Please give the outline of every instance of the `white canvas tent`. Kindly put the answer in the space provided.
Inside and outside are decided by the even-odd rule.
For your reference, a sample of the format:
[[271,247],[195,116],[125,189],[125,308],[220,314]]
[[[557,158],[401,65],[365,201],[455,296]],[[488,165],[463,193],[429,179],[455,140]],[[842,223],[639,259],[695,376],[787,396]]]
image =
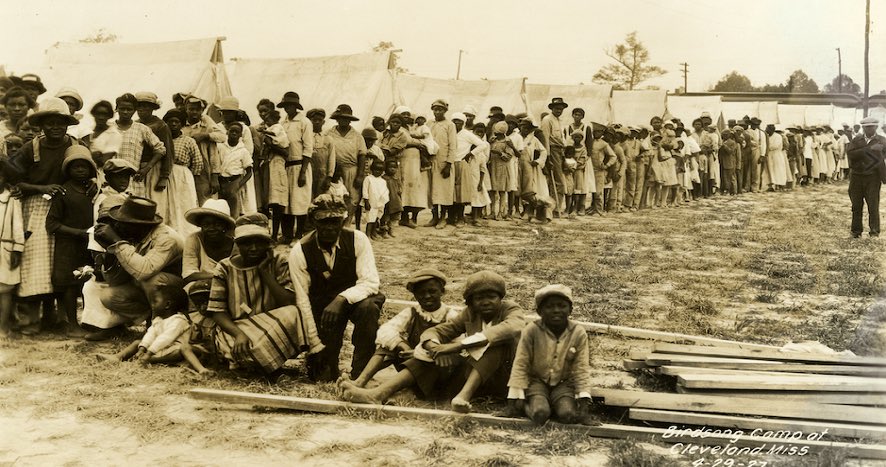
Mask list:
[[850,127],[857,123],[856,116],[856,108],[834,107],[833,110],[833,117],[832,126],[835,130],[841,128],[844,123],[849,125]]
[[467,104],[474,106],[478,112],[477,121],[485,121],[489,108],[494,105],[500,106],[505,113],[527,112],[525,82],[523,78],[499,80],[453,80],[429,78],[403,74],[398,74],[395,79],[395,104],[408,106],[414,115],[424,115],[427,119],[432,119],[431,105],[434,100],[441,98],[448,100],[449,104],[448,116],[456,112],[461,112]]
[[151,91],[157,94],[167,109],[172,107],[171,97],[174,93],[185,92],[195,95],[211,103],[217,102],[220,97],[231,94],[231,89],[223,63],[222,38],[205,39],[169,42],[132,44],[104,43],[59,43],[46,51],[46,67],[39,73],[48,91],[46,95],[54,95],[60,87],[74,87],[86,102],[83,113],[87,114],[90,106],[102,99],[113,102],[116,97],[127,92]]
[[339,104],[351,105],[355,116],[362,119],[353,126],[360,128],[368,124],[373,115],[387,116],[393,108],[393,78],[389,66],[390,52],[370,52],[362,54],[284,59],[236,59],[229,66],[234,96],[238,98],[242,109],[246,111],[255,122],[257,118],[256,104],[264,97],[278,103],[286,91],[297,91],[305,110],[322,107],[329,116]]
[[708,112],[716,126],[722,112],[722,102],[720,96],[668,96],[666,103],[667,107],[667,114],[680,119],[688,129],[690,128],[693,120],[700,117],[703,112]]
[[610,97],[612,90],[610,85],[551,85],[527,83],[527,90],[529,109],[529,113],[536,122],[540,121],[540,115],[544,112],[549,112],[548,105],[553,97],[562,97],[569,106],[564,113],[566,122],[571,122],[571,110],[577,107],[582,108],[585,112],[585,122],[595,122],[605,124],[609,123],[611,118]]
[[643,125],[648,125],[650,120],[654,116],[663,116],[666,109],[666,91],[660,90],[625,91],[617,90],[613,92],[611,101],[612,115],[611,121],[617,123],[634,126]]
[[777,108],[778,112],[778,118],[781,125],[786,126],[799,126],[801,127],[806,125],[806,105],[778,104]]
[[829,104],[827,105],[807,105],[805,119],[807,125],[831,125],[833,120],[833,106]]

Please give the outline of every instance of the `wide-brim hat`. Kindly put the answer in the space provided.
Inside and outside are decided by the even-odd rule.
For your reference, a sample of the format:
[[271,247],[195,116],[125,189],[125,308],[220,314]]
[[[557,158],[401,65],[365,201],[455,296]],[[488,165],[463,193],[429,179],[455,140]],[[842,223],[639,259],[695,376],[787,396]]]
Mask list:
[[757,117],[753,117],[748,121],[753,124],[758,124],[762,123],[762,120]]
[[151,92],[136,92],[135,95],[137,103],[146,103],[151,105],[155,110],[160,108],[161,106],[159,98],[155,93]]
[[148,225],[157,225],[163,222],[163,218],[156,213],[157,209],[157,204],[153,201],[146,198],[134,196],[129,196],[121,206],[113,208],[109,211],[109,216],[116,221],[124,223]]
[[47,90],[45,86],[38,75],[30,73],[24,74],[20,77],[18,77],[18,85],[25,88],[32,88],[38,90],[39,94],[44,94]]
[[280,108],[287,104],[295,104],[298,109],[302,110],[304,109],[300,102],[300,98],[298,93],[290,91],[291,92],[286,92],[280,102],[275,107]]
[[78,144],[74,144],[66,149],[64,153],[64,158],[62,162],[62,172],[66,173],[69,166],[72,163],[79,160],[87,162],[93,170],[94,175],[97,171],[97,167],[88,148]]
[[82,109],[84,104],[83,100],[79,93],[74,89],[70,87],[63,87],[57,92],[55,97],[62,98],[66,97],[73,98],[77,103],[77,107],[73,110],[78,111]]
[[48,97],[40,103],[40,110],[28,117],[28,122],[33,126],[40,127],[45,119],[52,116],[62,116],[68,126],[79,124],[79,120],[70,114],[70,110],[66,102],[60,98],[56,97]]
[[207,216],[216,218],[224,222],[232,229],[235,225],[235,220],[230,214],[230,208],[227,201],[219,199],[207,199],[201,207],[193,208],[189,210],[185,213],[185,217],[186,221],[195,226],[200,227],[203,218]]
[[222,97],[216,105],[216,108],[220,111],[240,111],[240,106],[239,101],[236,97],[232,96],[226,96]]
[[550,109],[552,109],[556,107],[567,108],[569,104],[565,103],[565,102],[563,98],[559,97],[554,97],[547,107]]
[[359,121],[359,118],[353,116],[353,110],[348,104],[342,104],[337,106],[336,110],[331,114],[330,119],[333,120],[340,120],[340,119],[352,121]]

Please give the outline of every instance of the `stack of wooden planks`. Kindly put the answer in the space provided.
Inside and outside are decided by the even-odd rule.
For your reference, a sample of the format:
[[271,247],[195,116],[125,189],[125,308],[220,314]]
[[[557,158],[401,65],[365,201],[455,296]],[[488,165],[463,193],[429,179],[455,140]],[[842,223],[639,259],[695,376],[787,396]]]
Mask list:
[[651,352],[635,353],[623,363],[627,370],[645,370],[666,378],[675,378],[677,394],[654,393],[631,391],[600,390],[593,394],[608,406],[627,407],[629,418],[639,421],[697,426],[711,426],[755,430],[788,430],[809,433],[827,431],[828,436],[880,442],[886,439],[886,358],[864,357],[817,353],[787,352],[765,347],[743,348],[655,343]]

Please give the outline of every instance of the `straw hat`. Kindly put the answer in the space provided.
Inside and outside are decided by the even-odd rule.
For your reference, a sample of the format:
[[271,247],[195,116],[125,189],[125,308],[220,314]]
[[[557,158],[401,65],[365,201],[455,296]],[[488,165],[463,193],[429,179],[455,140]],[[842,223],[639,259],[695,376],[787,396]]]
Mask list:
[[225,96],[220,99],[217,105],[218,111],[240,111],[239,101],[236,97],[230,96]]
[[159,98],[155,93],[151,92],[137,92],[135,95],[137,103],[146,103],[151,105],[155,110],[161,107]]
[[97,167],[88,148],[78,144],[74,144],[66,149],[64,153],[64,159],[62,163],[62,172],[66,174],[69,165],[75,161],[80,160],[87,162],[92,168],[94,175],[97,171]]
[[29,116],[28,121],[30,125],[40,127],[46,118],[53,116],[62,116],[68,126],[77,125],[80,121],[70,114],[70,110],[66,102],[60,98],[56,97],[47,97],[40,105],[40,110]]
[[222,221],[232,228],[235,226],[235,221],[230,214],[230,208],[227,201],[218,199],[207,199],[201,207],[193,208],[189,210],[185,213],[185,220],[191,224],[199,227],[203,219],[208,216],[216,218]]

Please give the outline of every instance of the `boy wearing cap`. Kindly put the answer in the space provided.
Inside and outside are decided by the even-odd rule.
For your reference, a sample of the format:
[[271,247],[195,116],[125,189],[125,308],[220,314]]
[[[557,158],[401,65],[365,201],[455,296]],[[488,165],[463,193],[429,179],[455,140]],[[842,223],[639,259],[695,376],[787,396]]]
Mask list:
[[570,288],[560,284],[552,284],[535,291],[535,303],[540,319],[529,324],[522,330],[509,380],[508,402],[513,411],[525,413],[536,425],[543,425],[553,413],[559,421],[566,423],[576,423],[586,416],[590,399],[591,382],[587,331],[569,318],[573,308],[572,292]]
[[197,194],[198,204],[202,205],[210,196],[218,191],[218,175],[221,163],[217,152],[216,143],[223,143],[226,138],[226,133],[216,126],[212,118],[203,113],[206,106],[206,102],[196,96],[188,96],[185,101],[187,120],[182,130],[183,134],[192,138],[196,141],[202,160],[204,169],[199,175],[195,175],[195,183]]
[[447,278],[442,272],[430,268],[417,271],[407,281],[406,288],[418,303],[418,306],[409,306],[380,326],[376,335],[377,350],[359,377],[352,382],[343,379],[339,386],[346,388],[349,384],[362,389],[378,371],[392,364],[400,371],[404,368],[403,363],[415,354],[429,358],[422,347],[418,346],[421,334],[428,329],[440,323],[454,319],[460,313],[458,309],[442,303]]
[[[451,401],[452,410],[464,413],[471,411],[470,399],[481,390],[492,395],[505,396],[506,384],[511,367],[514,349],[520,332],[525,325],[524,311],[514,302],[503,299],[506,292],[504,279],[492,271],[482,271],[468,276],[463,294],[467,307],[453,319],[435,326],[422,333],[418,343],[433,361],[426,359],[417,353],[403,364],[407,368],[374,389],[345,388],[343,398],[348,401],[381,404],[401,389],[416,386],[425,397],[431,397],[455,394]],[[460,341],[455,339],[463,334],[468,336]]]

